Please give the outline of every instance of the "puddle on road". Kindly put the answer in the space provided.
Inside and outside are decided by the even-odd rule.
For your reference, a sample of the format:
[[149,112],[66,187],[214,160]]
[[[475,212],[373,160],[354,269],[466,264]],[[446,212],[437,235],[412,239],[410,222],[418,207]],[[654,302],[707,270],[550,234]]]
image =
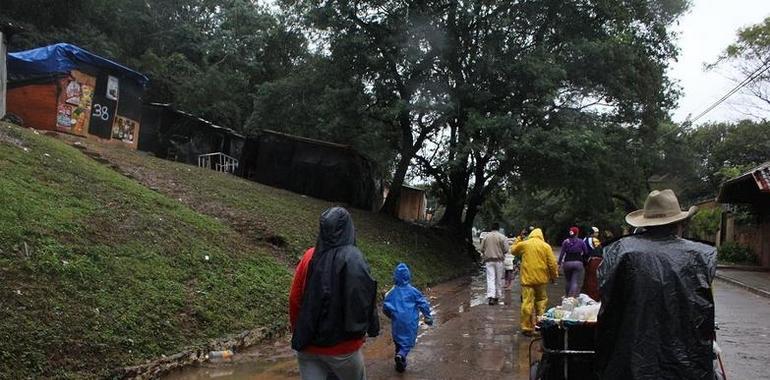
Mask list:
[[[164,376],[164,380],[197,380],[218,379],[239,380],[243,379],[256,380],[276,380],[297,379],[299,374],[294,353],[290,346],[289,338],[285,337],[273,343],[251,348],[235,354],[231,360],[219,362],[210,362],[176,371]],[[437,325],[443,324],[457,317],[471,308],[486,303],[484,291],[486,285],[482,272],[470,278],[460,279],[441,284],[431,289],[427,295],[430,299],[435,320]],[[385,317],[381,315],[382,329],[380,337],[367,343],[363,351],[367,361],[376,359],[389,360],[393,354],[393,346],[390,336],[390,328]],[[421,324],[418,339],[430,331],[427,326]]]

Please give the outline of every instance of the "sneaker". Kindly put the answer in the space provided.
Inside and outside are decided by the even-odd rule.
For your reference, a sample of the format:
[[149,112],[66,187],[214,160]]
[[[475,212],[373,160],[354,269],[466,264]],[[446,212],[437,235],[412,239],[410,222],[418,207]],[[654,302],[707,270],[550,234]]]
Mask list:
[[395,368],[397,372],[401,373],[405,371],[406,367],[406,362],[404,357],[400,355],[396,355],[394,359],[395,363]]
[[488,297],[488,305],[490,305],[490,306],[495,304],[495,299],[491,297]]

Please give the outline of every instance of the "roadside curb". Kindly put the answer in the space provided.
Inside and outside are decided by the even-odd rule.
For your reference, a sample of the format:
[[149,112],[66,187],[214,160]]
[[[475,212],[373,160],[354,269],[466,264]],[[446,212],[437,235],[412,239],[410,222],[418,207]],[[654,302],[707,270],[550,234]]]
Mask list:
[[770,272],[770,268],[757,266],[742,265],[722,264],[718,264],[717,267],[718,270],[734,270],[741,271],[762,272]]
[[737,286],[757,295],[770,299],[770,292],[765,290],[750,286],[740,281],[720,274],[716,274],[716,278],[724,282]]

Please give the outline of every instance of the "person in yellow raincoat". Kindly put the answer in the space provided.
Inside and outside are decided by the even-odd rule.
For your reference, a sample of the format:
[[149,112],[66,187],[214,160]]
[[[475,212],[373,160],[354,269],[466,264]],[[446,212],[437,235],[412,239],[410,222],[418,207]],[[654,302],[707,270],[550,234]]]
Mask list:
[[523,334],[529,336],[533,334],[535,317],[544,313],[548,303],[547,292],[547,284],[555,280],[558,276],[557,263],[552,248],[544,239],[541,228],[536,228],[530,234],[527,240],[518,242],[511,247],[511,252],[516,256],[521,256],[520,276],[522,297],[521,314],[521,329]]

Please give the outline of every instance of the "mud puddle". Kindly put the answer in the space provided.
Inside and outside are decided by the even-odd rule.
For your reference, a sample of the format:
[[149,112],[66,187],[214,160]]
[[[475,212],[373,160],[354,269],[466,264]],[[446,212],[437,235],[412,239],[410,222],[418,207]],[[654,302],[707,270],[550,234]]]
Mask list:
[[[297,379],[299,375],[294,352],[290,347],[290,337],[284,337],[270,344],[257,346],[237,353],[230,359],[222,361],[214,361],[173,372],[162,378],[168,380],[186,380],[227,379],[231,380],[250,379],[272,380]],[[482,281],[468,277],[440,284],[425,291],[431,302],[435,323],[434,328],[448,322],[473,308],[485,302]],[[368,339],[364,347],[364,355],[368,364],[375,361],[391,361],[394,349],[390,336],[390,328],[387,318],[381,315],[382,332],[376,339]],[[418,340],[431,331],[429,327],[421,324],[418,336]]]

